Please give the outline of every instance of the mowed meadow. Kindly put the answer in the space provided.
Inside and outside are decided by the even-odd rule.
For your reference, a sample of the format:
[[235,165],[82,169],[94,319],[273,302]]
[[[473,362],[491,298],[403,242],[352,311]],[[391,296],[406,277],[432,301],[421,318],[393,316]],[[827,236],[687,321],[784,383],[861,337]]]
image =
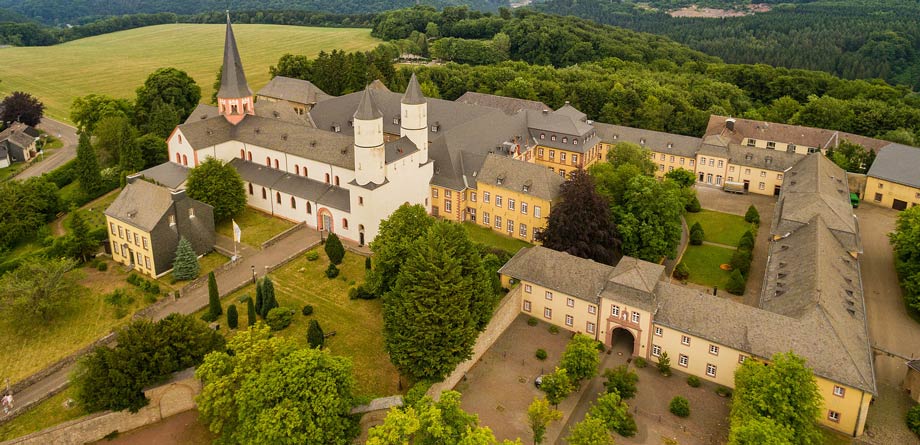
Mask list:
[[[141,28],[86,38],[48,47],[7,47],[0,50],[0,96],[19,90],[30,92],[44,102],[47,115],[69,122],[69,108],[73,98],[93,93],[133,99],[135,91],[152,71],[162,67],[174,67],[188,72],[202,89],[202,102],[209,102],[215,77],[222,61],[226,25],[208,24],[169,24]],[[234,31],[250,86],[255,92],[270,80],[269,69],[284,53],[301,54],[314,58],[320,51],[338,49],[349,51],[372,49],[379,41],[371,37],[369,29],[326,28],[276,25],[234,24]]]

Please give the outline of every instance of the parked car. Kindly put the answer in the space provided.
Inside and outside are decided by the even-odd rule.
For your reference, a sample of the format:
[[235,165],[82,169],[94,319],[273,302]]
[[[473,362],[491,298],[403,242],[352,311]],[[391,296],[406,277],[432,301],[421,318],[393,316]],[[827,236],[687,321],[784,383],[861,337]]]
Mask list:
[[543,378],[544,376],[542,375],[540,375],[535,378],[534,383],[535,387],[539,389],[541,387]]

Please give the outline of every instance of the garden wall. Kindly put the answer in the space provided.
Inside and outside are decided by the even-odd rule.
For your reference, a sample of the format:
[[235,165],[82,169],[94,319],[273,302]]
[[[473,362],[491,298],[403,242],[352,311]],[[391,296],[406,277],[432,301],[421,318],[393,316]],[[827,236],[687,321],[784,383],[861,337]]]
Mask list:
[[516,286],[501,300],[485,330],[479,335],[473,348],[473,354],[470,359],[459,364],[455,370],[444,381],[433,384],[426,394],[438,400],[442,391],[451,390],[457,385],[471,368],[479,361],[482,356],[506,330],[516,318],[520,312],[522,296],[521,286]]

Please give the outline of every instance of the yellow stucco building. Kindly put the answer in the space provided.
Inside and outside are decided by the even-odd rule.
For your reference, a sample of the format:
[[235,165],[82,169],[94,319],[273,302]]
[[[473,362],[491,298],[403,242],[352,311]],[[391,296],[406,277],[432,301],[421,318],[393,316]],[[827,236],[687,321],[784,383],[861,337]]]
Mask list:
[[878,205],[899,210],[903,210],[920,204],[920,160],[920,149],[899,144],[890,144],[880,150],[868,173],[864,197],[865,201]]

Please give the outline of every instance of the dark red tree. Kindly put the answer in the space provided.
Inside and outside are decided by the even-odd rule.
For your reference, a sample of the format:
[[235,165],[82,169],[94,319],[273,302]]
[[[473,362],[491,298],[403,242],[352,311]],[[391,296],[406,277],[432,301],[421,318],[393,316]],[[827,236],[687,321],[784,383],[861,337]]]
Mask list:
[[561,185],[560,202],[553,206],[546,229],[542,232],[540,239],[545,247],[560,251],[606,264],[615,264],[620,258],[621,239],[611,218],[609,205],[605,199],[597,193],[592,179],[584,170],[580,169],[572,173],[571,179]]
[[14,122],[18,121],[31,126],[36,126],[40,121],[43,115],[44,105],[36,98],[30,94],[20,91],[16,91],[5,97],[0,105],[1,114],[0,115],[0,121],[9,122]]

